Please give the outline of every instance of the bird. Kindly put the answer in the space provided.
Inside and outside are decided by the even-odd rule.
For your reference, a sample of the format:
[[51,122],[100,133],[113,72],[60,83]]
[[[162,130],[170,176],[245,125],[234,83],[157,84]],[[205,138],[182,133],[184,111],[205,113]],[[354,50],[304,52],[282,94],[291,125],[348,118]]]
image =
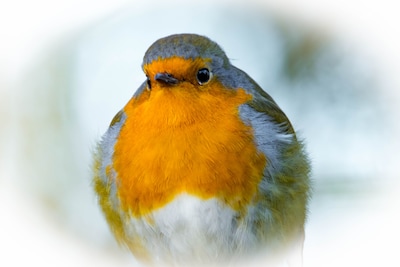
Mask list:
[[279,256],[285,262],[300,261],[304,239],[304,230],[311,190],[310,180],[311,164],[306,151],[304,141],[299,139],[290,121],[274,100],[247,74],[232,64],[222,48],[208,37],[196,34],[183,33],[170,35],[157,40],[146,51],[143,59],[142,68],[146,78],[126,104],[114,117],[105,133],[98,142],[93,154],[93,186],[99,205],[116,240],[131,251],[136,259],[148,266],[211,266],[221,264],[228,266],[244,265],[257,258],[274,259]]

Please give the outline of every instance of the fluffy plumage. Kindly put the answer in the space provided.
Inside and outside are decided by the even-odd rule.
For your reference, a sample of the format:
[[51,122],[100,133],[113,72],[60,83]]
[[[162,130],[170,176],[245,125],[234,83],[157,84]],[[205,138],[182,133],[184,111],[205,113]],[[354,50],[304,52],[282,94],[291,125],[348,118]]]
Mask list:
[[[139,258],[148,263],[160,263],[173,265],[230,263],[247,262],[256,255],[267,258],[286,253],[293,248],[300,254],[304,235],[304,224],[309,193],[309,163],[304,149],[288,119],[271,97],[260,88],[246,73],[231,65],[223,50],[214,42],[205,37],[191,34],[181,34],[163,38],[154,43],[145,54],[142,67],[148,79],[138,90],[124,108],[116,116],[100,142],[95,155],[94,182],[100,205],[117,240],[126,245]],[[196,74],[201,69],[207,69],[210,73],[210,81],[197,82]],[[172,77],[161,81],[158,77]]]

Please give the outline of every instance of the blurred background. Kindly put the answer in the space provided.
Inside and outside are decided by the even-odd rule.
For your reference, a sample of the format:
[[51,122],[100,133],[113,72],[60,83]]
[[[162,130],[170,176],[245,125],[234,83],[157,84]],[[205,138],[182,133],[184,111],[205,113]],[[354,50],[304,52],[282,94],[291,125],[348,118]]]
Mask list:
[[282,1],[278,4],[267,1],[204,1],[200,3],[180,1],[108,1],[75,0],[54,2],[46,0],[30,1],[19,0],[2,4],[0,14],[0,123],[0,266],[140,266],[130,254],[116,245],[98,208],[91,186],[91,152],[96,142],[105,131],[114,115],[122,108],[145,78],[141,70],[141,61],[145,51],[156,40],[169,34],[188,32],[206,35],[221,45],[234,65],[246,71],[272,96],[285,112],[306,143],[313,165],[314,195],[309,208],[304,255],[304,266],[396,266],[400,260],[396,256],[400,235],[399,158],[399,104],[400,34],[398,27],[400,20],[394,3],[370,1]]

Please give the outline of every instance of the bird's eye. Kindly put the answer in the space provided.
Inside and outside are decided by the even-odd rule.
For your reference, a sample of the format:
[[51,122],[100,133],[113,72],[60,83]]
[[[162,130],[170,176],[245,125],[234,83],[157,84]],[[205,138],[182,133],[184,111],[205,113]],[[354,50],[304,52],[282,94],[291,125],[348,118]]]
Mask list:
[[206,83],[210,80],[212,75],[210,71],[206,68],[201,68],[197,73],[196,77],[199,84],[202,85]]
[[149,77],[148,76],[146,82],[147,84],[147,88],[150,89],[151,89],[151,82]]

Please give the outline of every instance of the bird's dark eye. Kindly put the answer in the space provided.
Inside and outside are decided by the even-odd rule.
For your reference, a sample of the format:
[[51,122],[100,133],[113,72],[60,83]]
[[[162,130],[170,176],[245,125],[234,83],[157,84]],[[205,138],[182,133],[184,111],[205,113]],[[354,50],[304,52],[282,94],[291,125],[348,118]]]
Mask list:
[[151,89],[151,82],[148,76],[146,81],[147,85],[147,88],[150,89]]
[[206,83],[210,80],[212,75],[210,71],[206,68],[201,68],[197,73],[196,77],[199,84],[202,85]]

